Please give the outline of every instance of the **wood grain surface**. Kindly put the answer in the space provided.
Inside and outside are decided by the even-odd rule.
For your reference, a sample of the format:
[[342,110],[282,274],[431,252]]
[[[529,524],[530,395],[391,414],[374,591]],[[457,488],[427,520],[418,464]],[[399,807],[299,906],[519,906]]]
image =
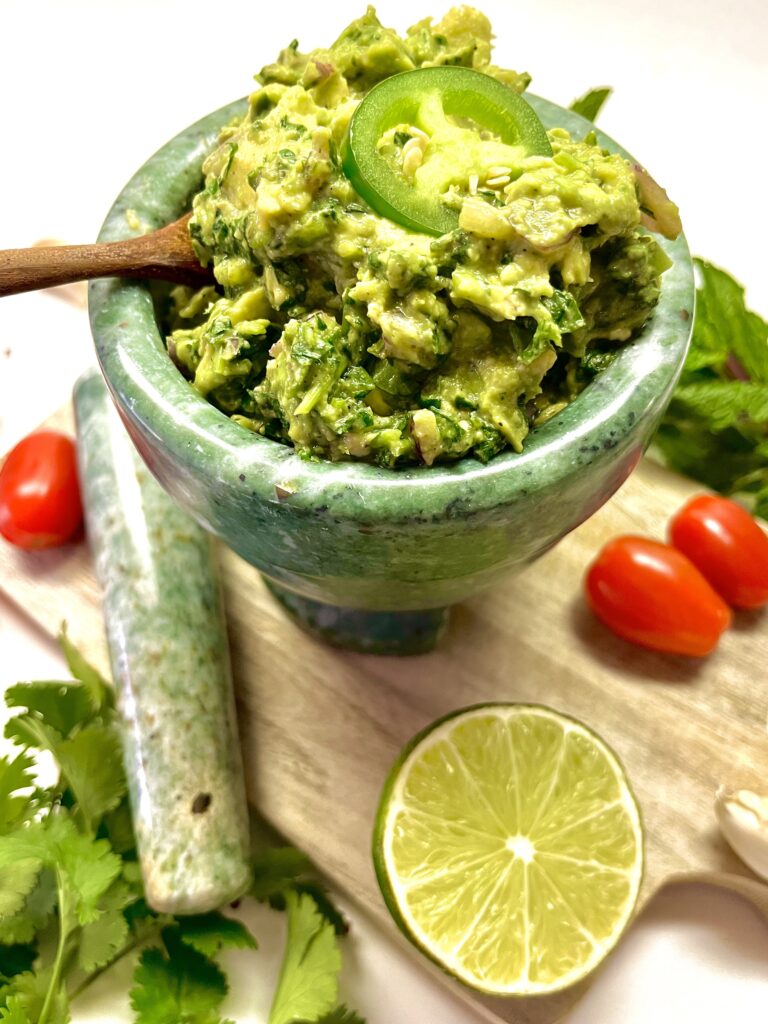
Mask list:
[[[256,571],[225,548],[221,553],[250,801],[273,826],[309,853],[330,877],[394,932],[378,891],[369,854],[370,835],[380,787],[398,751],[414,733],[438,716],[462,706],[492,700],[541,702],[581,719],[603,736],[623,760],[641,806],[647,833],[647,864],[639,908],[665,883],[684,879],[709,881],[748,896],[768,915],[768,889],[730,851],[719,835],[712,807],[718,785],[764,791],[768,777],[768,611],[736,613],[734,625],[708,660],[692,660],[642,651],[610,635],[586,610],[581,594],[583,572],[601,544],[618,533],[634,532],[662,538],[670,515],[697,487],[646,459],[611,502],[522,575],[454,610],[448,634],[440,650],[420,657],[397,659],[351,654],[324,646],[295,627],[267,591]],[[2,544],[0,548],[0,588],[49,634],[66,618],[72,637],[105,671],[108,665],[97,589],[86,544],[49,552],[25,553]],[[491,1020],[541,1024],[559,1019],[580,995],[580,986],[554,997],[509,1001],[479,997],[455,987]],[[68,408],[47,424],[72,428]]]

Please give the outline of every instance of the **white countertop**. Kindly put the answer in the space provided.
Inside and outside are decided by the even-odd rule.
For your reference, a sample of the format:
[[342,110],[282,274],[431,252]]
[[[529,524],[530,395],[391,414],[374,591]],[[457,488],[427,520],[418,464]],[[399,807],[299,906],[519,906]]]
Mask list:
[[[324,44],[335,31],[363,10],[364,2],[339,1],[329,9],[317,3],[289,2],[268,8],[240,0],[219,6],[199,0],[113,2],[4,0],[0,8],[4,56],[0,68],[4,142],[0,151],[0,247],[23,246],[45,237],[74,241],[91,241],[114,195],[147,155],[196,117],[248,91],[251,75],[295,35],[305,49]],[[762,1],[651,0],[640,6],[608,0],[516,0],[515,4],[483,2],[499,38],[497,62],[532,72],[533,90],[565,105],[593,85],[612,84],[616,91],[601,116],[601,126],[640,158],[680,203],[692,250],[729,269],[746,284],[753,307],[768,315],[764,263],[766,136],[763,125],[768,85],[768,23]],[[764,1020],[768,1003],[768,925],[744,900],[699,885],[668,889],[652,902],[569,1019],[569,1024],[722,1024],[747,1024]],[[4,451],[68,397],[73,381],[92,359],[85,313],[46,294],[3,299],[0,323],[0,451]],[[344,997],[374,1024],[456,1024],[483,1020],[351,907],[352,933],[345,943]],[[223,1011],[241,1024],[264,1023],[284,935],[282,916],[258,907],[245,911],[262,947],[257,955],[234,953],[228,963],[234,991]],[[54,646],[0,598],[0,688],[21,678],[57,677],[64,665]],[[118,979],[102,979],[75,1008],[75,1022],[129,1021],[126,968],[120,1000]],[[381,19],[399,28],[445,7],[391,1],[378,4]]]

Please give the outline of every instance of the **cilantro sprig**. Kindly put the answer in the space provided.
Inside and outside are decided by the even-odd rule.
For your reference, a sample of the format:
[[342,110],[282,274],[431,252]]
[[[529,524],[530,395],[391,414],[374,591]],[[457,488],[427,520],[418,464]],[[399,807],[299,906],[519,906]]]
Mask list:
[[[66,1024],[70,1019],[70,1003],[126,955],[138,956],[129,998],[136,1024],[235,1024],[220,1015],[229,984],[218,957],[228,949],[256,950],[257,942],[241,922],[218,912],[176,918],[155,913],[145,904],[130,814],[117,719],[110,686],[62,634],[60,638],[73,680],[20,683],[6,691],[6,705],[19,712],[7,724],[5,733],[23,749],[0,759],[0,1021],[4,1024]],[[267,848],[255,858],[252,896],[288,913],[288,939],[268,1024],[365,1024],[358,1015],[338,1004],[338,976],[342,961],[337,937],[348,929],[303,854],[293,848]],[[48,751],[60,773],[56,785],[44,790],[36,785],[32,752]]]

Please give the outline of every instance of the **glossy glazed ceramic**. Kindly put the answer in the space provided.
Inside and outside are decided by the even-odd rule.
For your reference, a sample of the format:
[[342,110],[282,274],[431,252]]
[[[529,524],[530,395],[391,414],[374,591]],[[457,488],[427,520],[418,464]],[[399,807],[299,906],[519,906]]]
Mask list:
[[[686,241],[661,242],[675,264],[664,276],[660,305],[644,331],[567,409],[528,436],[523,454],[505,452],[485,466],[471,458],[453,464],[391,471],[363,464],[303,461],[292,449],[244,430],[208,403],[181,376],[166,354],[149,291],[145,284],[116,280],[97,281],[90,288],[91,322],[101,367],[133,440],[150,469],[176,501],[262,573],[292,614],[329,640],[369,650],[422,650],[432,646],[444,623],[443,614],[402,614],[449,607],[539,556],[603,504],[634,468],[669,398],[684,359],[692,321],[695,285]],[[221,127],[245,107],[240,101],[214,113],[179,134],[144,165],[117,198],[99,237],[102,242],[132,235],[125,212],[133,209],[147,231],[179,217],[200,185],[200,165]],[[545,123],[583,134],[591,127],[583,119],[544,100],[529,97]],[[599,136],[608,149],[620,149],[608,137]]]

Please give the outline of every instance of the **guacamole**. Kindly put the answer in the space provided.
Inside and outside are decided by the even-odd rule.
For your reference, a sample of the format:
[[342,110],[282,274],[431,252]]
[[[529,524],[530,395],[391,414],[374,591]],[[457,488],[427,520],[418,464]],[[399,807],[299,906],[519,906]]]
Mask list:
[[482,13],[460,6],[435,23],[425,18],[402,37],[380,24],[372,7],[331,45],[304,56],[294,42],[258,74],[245,117],[226,128],[204,164],[205,188],[195,197],[189,230],[201,262],[212,266],[217,285],[200,290],[175,289],[176,314],[167,345],[172,358],[201,394],[245,428],[290,445],[305,457],[369,460],[385,467],[456,459],[469,454],[486,461],[507,446],[519,452],[530,427],[557,413],[647,320],[657,302],[667,256],[640,224],[643,216],[635,171],[626,160],[599,147],[593,134],[578,140],[559,128],[548,132],[551,155],[527,155],[466,118],[451,118],[437,105],[423,121],[427,129],[405,123],[383,133],[376,147],[407,184],[434,192],[455,212],[456,228],[440,236],[413,231],[375,212],[355,191],[344,171],[341,156],[351,116],[372,87],[390,76],[422,67],[470,67],[522,93],[530,77],[491,65],[491,27]]

